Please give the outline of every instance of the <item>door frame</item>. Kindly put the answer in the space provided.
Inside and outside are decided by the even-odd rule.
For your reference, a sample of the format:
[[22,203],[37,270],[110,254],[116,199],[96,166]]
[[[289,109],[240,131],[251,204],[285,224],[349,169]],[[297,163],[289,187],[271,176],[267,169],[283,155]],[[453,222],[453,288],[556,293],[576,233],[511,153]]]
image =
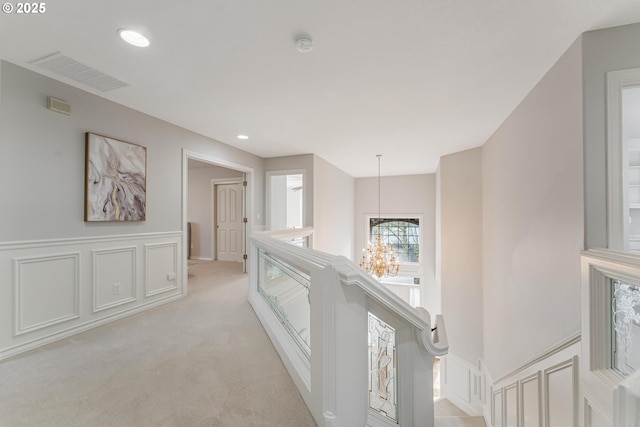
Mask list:
[[[217,245],[217,234],[216,236],[217,228],[217,194],[216,187],[219,185],[227,185],[242,184],[244,180],[240,177],[236,178],[232,178],[212,179],[211,182],[211,235],[212,257],[214,260],[218,260]],[[242,249],[243,253],[246,253],[246,227],[242,227]],[[246,208],[246,196],[242,198],[242,213],[245,217]]]
[[[182,148],[182,222],[181,226],[182,234],[182,271],[183,295],[188,295],[188,262],[187,258],[188,250],[187,234],[188,186],[188,160],[190,159],[242,172],[245,174],[245,180],[247,184],[245,188],[244,207],[245,215],[248,219],[247,229],[243,241],[243,250],[246,254],[248,236],[254,231],[254,225],[252,219],[255,218],[255,195],[254,191],[256,178],[254,168],[244,165],[217,158],[213,156]],[[243,261],[243,272],[247,273],[247,263]]]

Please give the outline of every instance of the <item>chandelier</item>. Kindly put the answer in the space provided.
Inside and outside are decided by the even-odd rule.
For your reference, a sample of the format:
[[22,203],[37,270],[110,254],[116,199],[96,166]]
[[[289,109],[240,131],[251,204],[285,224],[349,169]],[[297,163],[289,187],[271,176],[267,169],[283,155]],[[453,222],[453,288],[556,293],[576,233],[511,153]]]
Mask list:
[[[399,268],[399,262],[394,252],[392,243],[388,246],[382,242],[381,233],[378,232],[375,246],[369,242],[366,249],[363,249],[362,257],[359,264],[366,272],[374,274],[379,278],[393,276],[397,275]],[[378,224],[380,224],[380,162],[382,155],[377,154],[378,162]]]

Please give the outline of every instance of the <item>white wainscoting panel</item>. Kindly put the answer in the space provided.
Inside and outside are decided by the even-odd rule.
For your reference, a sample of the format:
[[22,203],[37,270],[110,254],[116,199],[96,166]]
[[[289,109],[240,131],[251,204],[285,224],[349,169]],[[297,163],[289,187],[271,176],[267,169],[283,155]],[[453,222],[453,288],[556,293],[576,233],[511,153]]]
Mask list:
[[503,389],[498,390],[493,392],[492,397],[492,426],[497,427],[503,427]]
[[550,368],[544,371],[545,393],[545,427],[578,427],[578,403],[579,399],[577,386],[579,379],[577,363],[577,356]]
[[516,369],[504,375],[497,380],[493,380],[483,360],[480,364],[481,372],[491,390],[491,399],[482,410],[487,427],[578,427],[581,420],[579,386],[579,355],[581,351],[580,335],[575,335],[547,350]]
[[183,296],[186,260],[182,258],[182,231],[149,233],[10,242],[0,242],[0,282],[11,286],[0,286],[0,360],[4,359],[109,322],[179,298]]
[[480,390],[478,383],[480,379],[479,369],[449,351],[447,355],[441,358],[441,396],[449,400],[465,412],[471,415],[481,415]]
[[137,249],[135,245],[126,247],[100,250],[93,250],[93,313],[131,302],[136,301],[136,255]]
[[79,252],[20,258],[14,258],[15,326],[14,335],[19,335],[34,331],[74,319],[79,318]]
[[505,427],[518,427],[518,385],[519,384],[515,383],[511,385],[504,388],[504,403],[505,409],[504,413]]
[[542,419],[542,412],[541,399],[542,389],[541,385],[542,381],[540,371],[523,379],[519,382],[520,388],[521,416],[521,427],[541,427]]
[[146,263],[145,288],[145,296],[147,297],[177,289],[177,260],[178,246],[176,242],[169,242],[165,243],[145,244]]
[[584,415],[585,423],[585,427],[612,427],[611,423],[605,419],[605,417],[593,406],[589,400],[585,398],[584,400],[585,416]]

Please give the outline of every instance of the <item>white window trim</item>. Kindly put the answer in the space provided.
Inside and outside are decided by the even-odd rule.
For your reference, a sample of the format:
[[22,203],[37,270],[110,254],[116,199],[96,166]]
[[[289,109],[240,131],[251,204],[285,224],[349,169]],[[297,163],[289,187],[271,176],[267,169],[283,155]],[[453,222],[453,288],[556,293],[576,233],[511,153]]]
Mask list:
[[607,223],[608,249],[626,251],[625,237],[628,226],[625,210],[627,204],[626,195],[622,188],[625,184],[622,171],[626,154],[623,146],[622,111],[622,90],[627,87],[640,86],[640,68],[607,72],[607,188],[608,192],[607,203]]
[[297,174],[302,174],[303,178],[302,213],[302,224],[303,228],[308,226],[306,219],[307,210],[306,207],[306,203],[308,195],[308,186],[307,182],[306,169],[294,169],[290,170],[266,171],[265,188],[265,192],[266,198],[265,202],[267,230],[271,230],[271,184],[270,180],[272,176],[292,175]]

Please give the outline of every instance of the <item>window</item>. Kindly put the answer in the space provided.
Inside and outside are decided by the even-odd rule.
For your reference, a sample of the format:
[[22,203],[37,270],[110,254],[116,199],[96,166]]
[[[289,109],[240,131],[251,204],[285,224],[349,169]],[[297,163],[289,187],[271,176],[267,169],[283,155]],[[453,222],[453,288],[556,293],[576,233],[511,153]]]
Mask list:
[[419,218],[369,218],[369,231],[370,241],[375,244],[377,240],[378,235],[380,235],[383,243],[387,245],[392,244],[397,257],[401,263],[418,263],[420,250],[420,222]]
[[611,302],[612,348],[613,352],[612,357],[612,367],[625,376],[634,372],[640,368],[640,287],[634,284],[625,282],[615,279],[611,279]]
[[366,232],[365,236],[368,241],[375,244],[379,235],[383,243],[387,245],[392,244],[395,253],[400,263],[400,268],[397,276],[378,279],[383,283],[393,292],[413,307],[423,305],[421,301],[421,284],[424,278],[424,267],[422,262],[420,249],[423,243],[422,238],[424,234],[422,228],[424,217],[420,214],[383,214],[379,217],[373,214],[365,216]]
[[626,70],[612,71],[607,74],[607,126],[608,214],[609,219],[608,230],[608,248],[640,254],[640,69]]
[[305,198],[304,189],[304,171],[271,171],[267,173],[267,186],[268,222],[270,230],[281,230],[304,227],[304,202]]

